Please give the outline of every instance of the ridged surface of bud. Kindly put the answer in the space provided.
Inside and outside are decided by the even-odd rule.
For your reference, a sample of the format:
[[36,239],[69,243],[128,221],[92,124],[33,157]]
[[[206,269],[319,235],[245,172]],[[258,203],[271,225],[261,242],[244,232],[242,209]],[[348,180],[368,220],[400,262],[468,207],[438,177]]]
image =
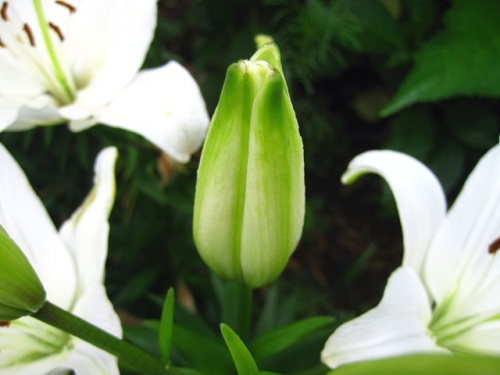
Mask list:
[[201,257],[218,275],[242,282],[253,288],[270,283],[283,271],[301,236],[305,209],[305,197],[303,147],[296,119],[282,72],[278,48],[273,44],[266,44],[249,60],[240,61],[229,67],[218,106],[210,124],[199,167],[194,212],[194,239]]

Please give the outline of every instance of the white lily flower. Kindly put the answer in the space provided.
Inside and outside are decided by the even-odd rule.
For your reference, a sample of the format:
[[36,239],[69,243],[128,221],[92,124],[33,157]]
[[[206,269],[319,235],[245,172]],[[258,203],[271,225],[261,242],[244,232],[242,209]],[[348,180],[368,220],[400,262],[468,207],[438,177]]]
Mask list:
[[343,182],[351,182],[361,175],[370,172],[377,173],[386,179],[393,192],[400,215],[405,247],[403,263],[390,277],[380,304],[359,317],[342,325],[330,336],[322,352],[322,361],[332,368],[346,363],[418,352],[462,353],[466,352],[500,356],[500,258],[497,252],[500,246],[500,145],[497,145],[482,158],[469,177],[451,209],[446,214],[446,203],[443,191],[437,179],[424,165],[409,156],[391,151],[371,151],[360,155],[353,160],[343,178]]
[[[100,153],[96,161],[94,186],[84,203],[62,226],[58,233],[41,202],[32,189],[25,175],[10,154],[0,144],[0,223],[23,251],[37,273],[45,288],[48,300],[116,336],[121,337],[120,322],[106,294],[103,284],[109,227],[108,218],[113,203],[115,191],[114,168],[117,152],[115,148],[107,148]],[[0,326],[0,373],[4,375],[62,373],[70,369],[81,375],[119,374],[115,357],[81,340],[30,317],[25,317]]]
[[56,0],[0,0],[0,131],[24,130],[40,125],[50,125],[67,122],[72,131],[80,131],[99,123],[132,131],[141,135],[180,162],[187,162],[192,154],[201,146],[208,124],[208,115],[198,85],[186,70],[175,61],[158,68],[139,71],[151,42],[156,24],[157,0]]

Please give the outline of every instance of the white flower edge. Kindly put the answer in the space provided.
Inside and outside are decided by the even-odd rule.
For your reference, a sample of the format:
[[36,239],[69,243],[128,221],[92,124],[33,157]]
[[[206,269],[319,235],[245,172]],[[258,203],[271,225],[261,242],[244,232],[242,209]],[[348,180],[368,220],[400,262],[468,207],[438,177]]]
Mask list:
[[[184,163],[189,161],[191,154],[200,148],[205,136],[208,127],[209,119],[205,104],[199,88],[196,82],[186,69],[176,62],[170,62],[162,67],[141,71],[132,82],[102,113],[98,120],[104,124],[132,131],[141,135],[178,161]],[[76,130],[76,124],[71,123],[72,130]]]
[[[428,193],[438,191],[427,182],[428,188],[416,188],[431,171],[421,174],[426,168],[417,161],[403,154],[391,151],[374,151],[365,153],[356,158],[343,180],[351,180],[365,172],[376,172],[385,178],[394,191],[401,217],[405,242],[405,251],[419,252],[416,257],[405,257],[406,262],[390,278],[381,303],[365,314],[339,327],[328,340],[323,351],[323,361],[332,368],[346,363],[409,353],[433,351],[446,352],[473,352],[483,354],[500,355],[500,302],[497,297],[500,292],[500,258],[489,247],[500,235],[500,213],[497,208],[500,204],[500,145],[496,145],[482,157],[468,178],[460,194],[447,215],[434,222],[433,230],[425,220],[432,211],[428,202],[439,201],[439,194]],[[415,244],[407,248],[407,238],[415,238],[416,233],[428,233],[424,241],[417,239],[418,248]],[[395,286],[395,278],[401,279],[403,273],[408,282],[411,273],[414,282]],[[404,338],[409,345],[394,346],[394,335]],[[411,305],[416,301],[415,310],[401,308],[401,304]],[[432,314],[423,320],[422,310],[429,310]],[[407,322],[395,328],[397,320]],[[406,288],[406,292],[394,293],[401,288]],[[417,297],[423,293],[425,298]],[[418,203],[412,205],[411,200]]]
[[[114,166],[118,151],[111,147],[104,150],[98,155],[95,165],[95,184],[85,202],[61,228],[61,236],[56,232],[51,221],[40,200],[33,191],[23,172],[4,147],[0,144],[0,222],[27,255],[47,291],[48,300],[118,337],[122,335],[120,322],[106,294],[103,284],[104,263],[107,251],[108,217],[115,193]],[[53,335],[56,330],[30,317],[25,317],[11,323],[9,327],[0,327],[0,367],[2,374],[37,373],[44,374],[55,369],[72,368],[79,374],[114,375],[119,373],[115,357],[76,338],[71,338],[71,342],[59,348],[54,346],[36,360],[25,360],[23,354],[38,353],[42,350],[47,350],[46,343],[56,339]],[[51,335],[41,340],[37,336],[44,338],[44,334]]]
[[416,352],[432,352],[437,350],[435,343],[427,334],[427,327],[431,318],[431,306],[424,287],[415,272],[410,267],[401,267],[394,272],[389,279],[381,302],[377,307],[354,319],[340,326],[330,337],[327,341],[321,355],[322,362],[331,368],[335,368],[343,364]]
[[[203,141],[209,122],[208,114],[199,87],[190,74],[175,61],[160,67],[139,72],[154,34],[157,12],[157,0],[106,1],[87,0],[63,7],[60,2],[43,2],[44,14],[64,35],[64,42],[49,30],[57,58],[53,59],[48,54],[43,41],[42,30],[31,2],[23,1],[9,2],[7,21],[0,20],[3,33],[9,37],[5,47],[0,49],[0,80],[3,84],[0,96],[0,131],[16,131],[68,122],[72,131],[80,131],[100,123],[134,132],[142,136],[181,163],[189,161],[191,154],[199,149]],[[13,35],[14,26],[22,27],[22,21],[29,23],[35,46],[27,40],[24,32],[18,30]],[[54,74],[55,60],[59,61],[66,83],[62,85],[61,78]],[[73,97],[62,100],[56,93],[65,92],[63,86],[71,90]]]
[[42,282],[47,293],[47,298],[62,308],[68,309],[72,306],[77,285],[75,264],[63,241],[59,235],[39,197],[34,192],[23,171],[2,144],[0,144],[0,223],[11,237],[24,252]]
[[446,211],[446,198],[439,182],[433,173],[424,165],[412,157],[395,151],[385,150],[377,150],[363,153],[353,159],[342,177],[342,182],[350,184],[362,175],[369,173],[375,173],[384,178],[389,185],[394,196],[398,209],[402,228],[404,244],[404,253],[403,264],[412,267],[420,275],[422,271],[425,253],[421,250],[428,246],[437,228],[444,219]]
[[[479,309],[483,310],[488,306],[500,314],[500,298],[492,297],[500,295],[500,257],[493,254],[488,254],[489,245],[500,236],[500,144],[491,149],[484,155],[470,174],[461,191],[432,242],[428,252],[424,276],[432,297],[439,303],[450,297],[450,293],[459,285],[461,289],[462,308],[470,311]],[[474,301],[473,305],[465,301]]]

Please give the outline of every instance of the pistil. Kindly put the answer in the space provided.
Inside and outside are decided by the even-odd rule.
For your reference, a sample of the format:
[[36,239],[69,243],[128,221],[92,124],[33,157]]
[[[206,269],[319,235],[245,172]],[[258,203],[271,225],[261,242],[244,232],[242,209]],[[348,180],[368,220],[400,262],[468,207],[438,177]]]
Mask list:
[[[74,93],[66,76],[65,75],[60,62],[57,54],[55,50],[54,45],[50,36],[49,29],[53,29],[58,35],[61,40],[62,33],[61,33],[59,28],[57,27],[58,32],[54,30],[54,28],[50,26],[46,19],[43,8],[41,0],[33,0],[33,2],[40,27],[44,43],[53,66],[56,77],[66,95],[69,102],[73,101],[75,97]],[[31,37],[30,40],[31,43]]]

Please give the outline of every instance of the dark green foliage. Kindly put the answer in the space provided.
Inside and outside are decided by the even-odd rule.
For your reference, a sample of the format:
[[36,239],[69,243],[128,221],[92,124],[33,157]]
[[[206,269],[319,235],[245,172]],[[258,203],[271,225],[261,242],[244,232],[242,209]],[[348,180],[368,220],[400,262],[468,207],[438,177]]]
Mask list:
[[[429,0],[243,0],[160,0],[158,29],[145,66],[156,67],[172,57],[188,67],[200,85],[211,115],[215,109],[228,65],[254,53],[253,35],[264,32],[274,37],[282,52],[284,69],[304,143],[306,166],[307,217],[303,238],[280,282],[255,295],[255,335],[264,334],[300,318],[322,314],[335,314],[336,324],[377,304],[388,275],[402,260],[400,229],[390,192],[382,190],[380,179],[367,177],[347,188],[340,186],[340,176],[353,156],[368,149],[390,148],[414,155],[437,173],[451,202],[479,157],[499,140],[499,102],[489,97],[497,97],[500,84],[497,64],[499,59],[500,5],[494,0],[440,2]],[[228,309],[218,302],[219,293],[195,250],[191,234],[192,211],[198,154],[165,185],[157,166],[159,152],[141,137],[101,125],[75,135],[61,125],[18,133],[0,133],[0,139],[18,160],[58,226],[69,217],[90,190],[94,157],[106,145],[117,145],[120,155],[117,165],[117,198],[111,217],[111,229],[106,283],[109,295],[117,309],[144,318],[159,319],[162,304],[158,302],[170,286],[176,287],[177,300],[186,308],[194,299],[197,315],[184,309],[175,315],[171,360],[181,366],[194,365],[199,370],[208,365],[214,371],[232,371],[233,365],[218,331],[222,313]],[[318,331],[303,342],[297,360],[296,373],[319,364],[318,352],[331,329]],[[157,334],[151,326],[134,326],[124,319],[126,337],[152,351],[157,350]],[[261,371],[275,371],[287,360],[277,357],[256,363]],[[193,337],[203,337],[197,356],[188,346]],[[220,355],[218,362],[203,352],[209,345],[214,355]],[[379,112],[390,102],[384,113],[392,116],[380,119]],[[481,98],[458,97],[473,94],[485,96]]]

